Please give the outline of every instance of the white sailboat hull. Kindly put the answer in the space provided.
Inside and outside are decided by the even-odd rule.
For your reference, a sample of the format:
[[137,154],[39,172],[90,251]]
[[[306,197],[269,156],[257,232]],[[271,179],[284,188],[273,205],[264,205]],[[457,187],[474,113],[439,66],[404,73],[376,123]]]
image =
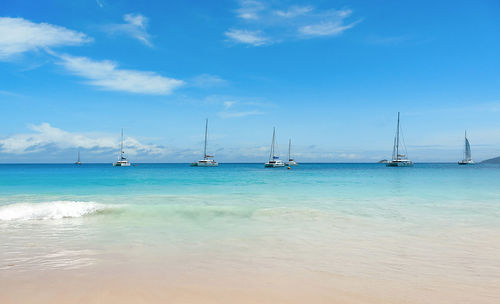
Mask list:
[[283,161],[279,160],[277,161],[270,161],[266,163],[265,162],[265,167],[268,168],[284,167],[285,165]]
[[287,164],[285,165],[290,166],[296,166],[299,164],[295,161],[290,161],[285,163]]
[[118,161],[114,163],[113,162],[113,166],[124,167],[129,167],[131,164],[127,161]]
[[388,167],[413,167],[414,165],[414,163],[412,161],[408,160],[393,160],[386,163],[387,168]]
[[196,167],[217,167],[219,164],[214,160],[199,160],[198,162],[194,162],[190,164],[191,166]]
[[457,163],[460,165],[473,165],[476,163],[472,160],[462,160]]

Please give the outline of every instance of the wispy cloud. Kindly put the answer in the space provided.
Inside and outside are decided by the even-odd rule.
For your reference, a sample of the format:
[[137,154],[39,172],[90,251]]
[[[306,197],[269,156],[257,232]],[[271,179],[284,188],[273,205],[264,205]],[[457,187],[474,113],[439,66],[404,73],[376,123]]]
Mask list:
[[357,154],[353,153],[341,153],[337,155],[338,158],[344,160],[353,160],[358,159],[361,157]]
[[227,81],[219,76],[210,74],[201,74],[199,75],[194,77],[189,81],[192,86],[203,88],[206,88],[219,86],[227,84]]
[[336,36],[355,26],[360,20],[352,22],[347,22],[347,20],[352,14],[352,10],[347,9],[341,10],[320,10],[310,5],[298,6],[299,5],[285,6],[281,5],[279,1],[268,3],[252,0],[239,1],[240,7],[236,12],[236,15],[240,21],[238,25],[233,27],[225,32],[226,37],[235,42],[255,46],[262,46],[285,41],[292,39],[304,39],[318,37]]
[[384,36],[386,37],[380,36],[374,36],[367,38],[367,42],[371,44],[380,45],[392,45],[397,44],[410,40],[410,37],[405,35],[400,35],[402,36]]
[[338,21],[333,21],[323,22],[316,24],[308,25],[300,27],[298,31],[302,34],[306,36],[333,36],[341,34],[342,32],[355,26],[359,22],[354,22],[345,26],[341,21],[337,20]]
[[2,90],[0,90],[0,95],[8,96],[13,97],[23,97],[25,96],[14,92]]
[[103,1],[99,0],[96,0],[96,4],[100,7],[102,8],[104,5]]
[[255,115],[262,115],[266,113],[259,111],[255,110],[253,111],[240,111],[242,112],[236,111],[223,111],[218,113],[218,116],[222,118],[235,118],[248,116]]
[[241,0],[240,3],[240,7],[236,11],[238,17],[246,20],[259,19],[259,13],[265,9],[265,5],[261,2],[260,1],[248,0]]
[[262,110],[266,105],[261,103],[249,101],[225,100],[221,102],[223,108],[222,111],[218,112],[217,115],[222,118],[226,119],[227,118],[236,118],[257,115],[262,115],[267,114]]
[[223,103],[224,107],[226,110],[230,108],[238,102],[232,101],[224,101]]
[[233,41],[238,43],[249,44],[255,46],[259,46],[267,44],[271,42],[269,38],[263,36],[262,31],[255,31],[236,29],[231,29],[224,33],[229,38]]
[[86,57],[78,57],[67,55],[60,55],[58,64],[62,65],[65,69],[74,74],[82,77],[88,79],[87,83],[106,90],[158,95],[164,95],[172,93],[172,91],[181,86],[184,85],[184,81],[162,76],[154,72],[120,69],[116,63],[108,60],[100,61],[96,61]]
[[152,47],[151,38],[150,34],[147,32],[148,20],[149,19],[141,14],[124,14],[123,18],[125,22],[124,24],[112,24],[107,26],[106,29],[109,33],[116,34],[124,34],[138,40],[147,46]]
[[26,52],[47,48],[66,46],[82,45],[93,40],[83,33],[75,31],[59,26],[46,23],[35,23],[22,18],[18,18],[0,17],[0,60],[6,60],[11,58],[16,55]]
[[287,9],[283,10],[277,10],[273,12],[278,16],[286,18],[292,18],[309,13],[309,12],[313,11],[314,8],[311,6],[292,6]]
[[[52,126],[48,123],[42,123],[38,125],[30,125],[31,133],[25,134],[16,134],[4,139],[0,139],[1,152],[13,154],[23,154],[40,152],[55,148],[63,150],[76,148],[94,150],[94,152],[112,152],[117,150],[119,146],[119,140],[118,136],[90,136],[78,133],[68,132]],[[153,155],[161,155],[166,153],[166,149],[154,144],[145,144],[134,138],[130,137],[126,137],[124,141],[125,152],[130,155],[144,154]]]

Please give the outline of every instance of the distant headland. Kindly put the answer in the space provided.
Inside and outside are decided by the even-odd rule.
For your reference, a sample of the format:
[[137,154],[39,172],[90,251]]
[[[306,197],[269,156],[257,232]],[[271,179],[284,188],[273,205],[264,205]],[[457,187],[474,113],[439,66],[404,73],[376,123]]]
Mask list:
[[480,163],[495,164],[500,164],[500,156],[498,157],[497,157],[485,160]]

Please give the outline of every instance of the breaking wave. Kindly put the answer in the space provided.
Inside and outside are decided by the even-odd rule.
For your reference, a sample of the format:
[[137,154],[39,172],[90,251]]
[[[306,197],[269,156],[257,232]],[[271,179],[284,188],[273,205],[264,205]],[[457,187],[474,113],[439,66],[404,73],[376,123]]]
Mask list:
[[16,203],[0,206],[0,221],[25,220],[43,220],[52,219],[75,218],[99,212],[110,208],[110,206],[93,202],[71,201],[50,201],[52,202],[32,203]]

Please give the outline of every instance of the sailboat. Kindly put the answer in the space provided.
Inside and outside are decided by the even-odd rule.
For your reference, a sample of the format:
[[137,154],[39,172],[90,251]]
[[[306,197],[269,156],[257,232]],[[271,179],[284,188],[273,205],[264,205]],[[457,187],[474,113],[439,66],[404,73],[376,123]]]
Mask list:
[[81,161],[80,160],[80,151],[78,151],[78,158],[76,162],[74,163],[77,165],[82,165]]
[[475,164],[471,157],[471,151],[470,144],[468,140],[466,130],[465,133],[465,141],[464,154],[464,159],[458,162],[459,165],[470,165]]
[[123,145],[123,129],[122,127],[121,134],[121,143],[120,154],[117,162],[113,163],[113,166],[127,167],[131,165],[127,160],[128,159],[124,156]]
[[291,158],[291,139],[289,139],[288,154],[288,161],[286,163],[287,166],[297,166],[298,164],[295,160]]
[[275,153],[275,128],[273,128],[273,132],[271,148],[270,152],[269,161],[265,163],[265,167],[268,168],[280,167],[284,167],[284,162],[278,158],[280,157],[278,156],[276,156]]
[[392,160],[386,163],[387,168],[388,167],[411,167],[414,165],[412,161],[408,160],[406,154],[406,149],[403,144],[404,151],[405,149],[405,154],[400,154],[400,112],[398,112],[397,129],[394,141]]
[[205,137],[204,144],[204,148],[203,159],[196,162],[193,162],[189,165],[193,166],[202,167],[214,167],[218,166],[218,164],[215,160],[211,159],[213,156],[207,154],[207,145],[208,125],[208,119],[206,119]]

